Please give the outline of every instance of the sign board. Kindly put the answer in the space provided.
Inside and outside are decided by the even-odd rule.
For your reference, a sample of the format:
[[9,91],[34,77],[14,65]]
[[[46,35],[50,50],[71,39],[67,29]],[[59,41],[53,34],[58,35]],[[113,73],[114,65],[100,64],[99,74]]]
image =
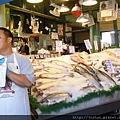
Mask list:
[[57,40],[56,43],[56,52],[62,52],[62,41]]
[[51,39],[57,39],[58,41],[58,33],[55,32],[51,32]]
[[110,60],[106,60],[106,61],[105,65],[106,63],[108,73],[114,73],[114,71],[115,73],[114,68]]
[[97,40],[94,40],[94,46],[95,50],[98,50],[98,45]]
[[115,52],[116,56],[120,56],[120,50],[116,49],[118,50],[115,50]]
[[85,40],[84,41],[85,45],[87,49],[88,50],[92,49],[91,43],[90,43],[89,39]]
[[69,53],[74,53],[75,51],[75,47],[73,46],[69,46]]

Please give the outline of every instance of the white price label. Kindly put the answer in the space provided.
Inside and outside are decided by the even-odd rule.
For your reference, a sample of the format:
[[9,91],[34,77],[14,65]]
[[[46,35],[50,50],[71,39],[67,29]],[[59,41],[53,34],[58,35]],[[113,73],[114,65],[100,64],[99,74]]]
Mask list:
[[115,50],[115,52],[116,56],[120,56],[120,50]]
[[95,39],[94,44],[95,50],[98,50],[98,44],[96,40]]
[[62,41],[57,40],[56,43],[56,52],[62,52]]
[[89,39],[85,40],[84,41],[85,45],[87,49],[88,50],[92,49],[91,43],[90,43]]
[[108,73],[115,73],[114,68],[110,60],[106,60],[106,61],[105,65],[106,63]]
[[69,53],[74,53],[75,51],[75,47],[73,46],[69,46]]

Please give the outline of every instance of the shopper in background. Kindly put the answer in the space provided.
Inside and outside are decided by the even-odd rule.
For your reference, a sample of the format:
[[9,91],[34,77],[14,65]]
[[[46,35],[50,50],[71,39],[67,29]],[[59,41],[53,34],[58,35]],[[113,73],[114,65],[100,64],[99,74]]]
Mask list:
[[64,55],[68,55],[69,54],[67,46],[65,43],[63,43],[62,48],[63,50],[61,54]]
[[[13,36],[11,32],[7,29],[2,27],[0,27],[0,66],[2,70],[2,67],[6,67],[5,71],[6,81],[3,87],[0,87],[0,115],[24,115],[28,118],[29,117],[25,115],[30,115],[30,109],[28,95],[27,88],[31,87],[33,85],[34,81],[34,74],[33,76],[34,71],[31,63],[26,57],[18,53],[14,53],[12,50]],[[0,80],[0,85],[2,81],[3,83],[3,79]],[[0,75],[2,76],[2,71],[0,71]]]
[[24,55],[29,55],[29,48],[27,44],[27,40],[25,38],[21,38],[21,46],[19,50],[17,51],[20,53]]

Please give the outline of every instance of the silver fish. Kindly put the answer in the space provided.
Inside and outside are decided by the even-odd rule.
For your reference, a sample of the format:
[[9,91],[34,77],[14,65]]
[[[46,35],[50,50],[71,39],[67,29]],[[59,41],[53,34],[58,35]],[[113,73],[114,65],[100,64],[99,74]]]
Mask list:
[[[43,104],[48,104],[46,105],[50,104],[48,105],[52,104],[59,103],[59,102],[67,100],[69,97],[72,97],[72,95],[68,93],[54,93],[52,94],[51,94],[47,96],[43,99]],[[47,102],[44,101],[45,99],[46,101]]]
[[111,78],[113,77],[111,77],[106,73],[101,70],[97,70],[96,68],[95,72],[96,70],[96,75],[98,76],[99,80],[104,81],[107,83],[112,83],[110,84],[116,85],[116,82]]
[[89,73],[88,70],[83,67],[79,65],[80,66],[77,66],[75,71],[79,73],[85,77],[98,89],[103,89],[103,87],[100,83],[98,78],[92,74]]

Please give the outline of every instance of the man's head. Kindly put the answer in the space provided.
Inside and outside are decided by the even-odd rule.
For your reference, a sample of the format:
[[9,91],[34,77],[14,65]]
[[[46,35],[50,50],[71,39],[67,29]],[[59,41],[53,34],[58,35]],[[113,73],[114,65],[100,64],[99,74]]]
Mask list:
[[6,28],[2,27],[0,27],[0,30],[3,30],[5,35],[7,38],[10,37],[12,38],[12,44],[13,42],[13,33],[12,35],[11,31]]
[[6,55],[11,53],[12,51],[12,50],[13,36],[11,32],[7,29],[3,27],[0,27],[0,54],[2,55]]

